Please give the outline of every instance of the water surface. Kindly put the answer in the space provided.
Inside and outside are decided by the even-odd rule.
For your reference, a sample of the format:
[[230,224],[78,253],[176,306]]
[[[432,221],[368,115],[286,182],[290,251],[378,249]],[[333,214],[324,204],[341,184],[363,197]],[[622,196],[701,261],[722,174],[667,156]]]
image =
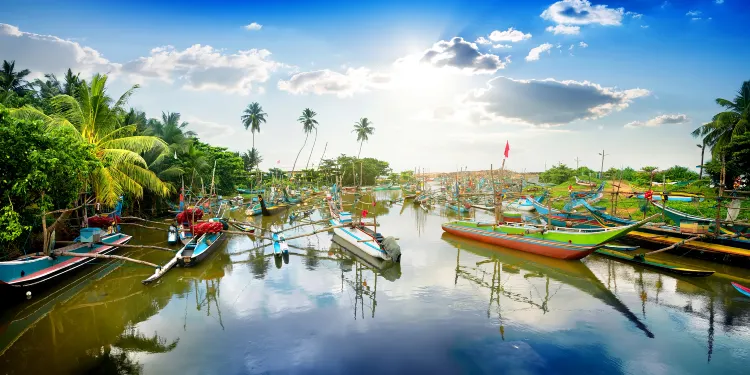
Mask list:
[[[88,268],[64,288],[36,298],[4,314],[0,336],[0,374],[62,373],[227,374],[265,373],[376,374],[390,373],[644,374],[747,374],[750,357],[750,299],[740,296],[728,282],[741,279],[750,286],[750,271],[666,255],[671,260],[716,269],[717,275],[700,279],[670,276],[593,255],[580,262],[559,261],[476,243],[443,233],[439,225],[447,220],[440,208],[428,213],[415,205],[379,205],[367,209],[376,216],[384,234],[398,237],[404,255],[400,264],[377,269],[331,242],[330,233],[294,240],[288,263],[274,258],[270,246],[262,247],[250,236],[233,236],[211,257],[194,269],[173,269],[156,285],[144,286],[139,282],[153,272],[146,267],[103,262]],[[143,229],[126,228],[134,243],[163,244],[167,234]],[[152,250],[124,253],[160,264],[166,262],[170,254]],[[262,219],[264,224],[288,222],[284,214]],[[382,202],[393,193],[383,192],[378,197]]]

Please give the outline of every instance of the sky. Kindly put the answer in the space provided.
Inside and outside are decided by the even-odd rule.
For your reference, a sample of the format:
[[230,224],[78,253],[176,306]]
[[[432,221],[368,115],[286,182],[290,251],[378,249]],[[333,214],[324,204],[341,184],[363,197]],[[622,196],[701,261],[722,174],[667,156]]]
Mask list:
[[745,0],[652,0],[476,1],[377,1],[312,3],[297,1],[258,2],[248,1],[133,1],[109,4],[94,1],[8,0],[0,17],[0,59],[15,60],[17,69],[30,68],[34,78],[71,69],[86,77],[102,72],[110,75],[109,92],[116,97],[136,83],[140,86],[127,104],[157,118],[164,112],[178,112],[203,141],[239,152],[252,148],[252,136],[241,124],[242,111],[252,102],[259,102],[269,117],[254,139],[264,160],[260,168],[290,168],[306,139],[298,118],[305,107],[317,111],[318,133],[311,133],[298,163],[318,164],[321,157],[357,154],[360,145],[352,131],[355,122],[366,116],[376,131],[362,147],[362,156],[388,161],[394,170],[454,171],[462,167],[477,170],[501,165],[506,141],[511,147],[505,167],[517,171],[538,172],[558,163],[600,170],[604,151],[604,167],[698,166],[701,152],[690,132],[721,111],[714,98],[732,99],[744,80],[750,79],[747,25],[750,21],[750,3]]

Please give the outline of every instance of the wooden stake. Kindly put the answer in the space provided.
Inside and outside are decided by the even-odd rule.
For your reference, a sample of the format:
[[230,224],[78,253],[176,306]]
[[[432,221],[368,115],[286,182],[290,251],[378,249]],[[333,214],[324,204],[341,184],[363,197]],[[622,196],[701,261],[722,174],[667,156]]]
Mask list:
[[704,237],[702,234],[701,236],[697,236],[689,238],[669,246],[658,250],[656,250],[643,254],[643,256],[650,255],[667,251],[674,249],[686,243],[700,239]]

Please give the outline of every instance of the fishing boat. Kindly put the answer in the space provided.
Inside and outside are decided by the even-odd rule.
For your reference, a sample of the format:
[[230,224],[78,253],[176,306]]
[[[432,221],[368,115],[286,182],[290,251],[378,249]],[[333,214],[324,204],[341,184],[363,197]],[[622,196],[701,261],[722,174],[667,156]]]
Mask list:
[[361,222],[357,223],[352,220],[352,213],[343,211],[336,207],[336,200],[331,196],[327,197],[329,208],[330,216],[329,223],[334,227],[332,232],[342,240],[342,245],[361,251],[371,256],[386,260],[392,260],[396,262],[400,262],[401,255],[400,248],[395,238],[391,237],[386,238],[381,234],[370,229]]
[[602,182],[597,190],[590,192],[570,192],[570,200],[565,205],[563,209],[566,212],[570,212],[582,206],[586,203],[590,204],[594,204],[598,202],[602,199],[604,195],[603,190],[606,183]]
[[281,256],[284,254],[288,254],[289,250],[287,243],[283,234],[274,232],[272,236],[273,242],[274,256]]
[[446,203],[445,206],[446,208],[458,213],[468,213],[469,209],[462,205],[459,205],[450,203]]
[[459,236],[512,249],[560,259],[573,260],[584,258],[607,243],[623,236],[647,222],[646,220],[627,226],[590,229],[579,229],[559,227],[549,227],[540,225],[512,223],[506,223],[500,225],[484,224],[473,221],[455,221],[442,224],[443,231]]
[[616,259],[625,262],[637,264],[648,268],[657,269],[665,272],[677,274],[685,276],[702,277],[710,276],[716,272],[712,270],[696,269],[681,266],[676,264],[672,264],[662,261],[657,261],[645,258],[643,254],[634,256],[628,255],[615,251],[604,249],[598,249],[596,253]]
[[[551,225],[555,226],[573,228],[584,228],[593,229],[601,226],[597,220],[593,216],[578,213],[564,212],[544,206],[541,202],[544,199],[531,199],[530,201],[536,210],[542,217],[545,221],[549,220]],[[627,226],[634,223],[628,223]]]
[[194,241],[192,241],[183,247],[175,256],[179,265],[185,267],[189,267],[201,262],[217,249],[221,243],[225,238],[224,234],[220,233],[206,233],[202,235]]
[[255,227],[245,224],[243,224],[235,222],[231,222],[230,225],[239,230],[243,232],[250,233],[254,233],[256,229]]
[[535,210],[534,206],[529,198],[526,197],[522,197],[512,202],[503,202],[503,206],[504,210],[520,211],[524,211],[529,212]]
[[169,245],[175,244],[178,242],[179,238],[178,230],[176,226],[172,225],[170,225],[168,229],[167,242]]
[[192,229],[193,223],[201,219],[204,214],[202,209],[197,207],[186,209],[177,214],[175,218],[179,226],[178,231],[179,236],[180,240],[183,244],[187,244],[192,240],[193,236],[193,231]]
[[744,295],[748,297],[750,297],[750,288],[744,286],[740,284],[735,282],[731,282],[731,285],[739,292]]
[[575,180],[577,185],[592,187],[596,186],[596,183],[589,181],[585,180],[581,180],[576,176],[575,175]]
[[634,251],[636,250],[640,247],[638,246],[619,245],[609,244],[609,243],[604,245],[604,248],[609,250],[622,251]]
[[[670,201],[691,202],[695,200],[703,201],[703,198],[696,195],[684,195],[676,193],[673,194],[668,192],[667,196],[667,200]],[[652,194],[650,200],[653,201],[660,201],[664,199],[662,195],[658,194]],[[646,193],[639,193],[634,196],[639,199],[646,199]]]
[[[38,253],[31,255],[27,255],[14,260],[0,262],[0,293],[4,300],[16,300],[25,298],[27,292],[31,292],[56,283],[58,277],[68,274],[86,264],[92,262],[96,258],[68,256],[50,256]],[[127,244],[133,237],[122,233],[113,233],[107,234],[99,228],[85,228],[82,232],[82,236],[76,239],[76,243],[55,250],[76,253],[100,254],[105,255],[115,251],[117,247],[111,245]]]

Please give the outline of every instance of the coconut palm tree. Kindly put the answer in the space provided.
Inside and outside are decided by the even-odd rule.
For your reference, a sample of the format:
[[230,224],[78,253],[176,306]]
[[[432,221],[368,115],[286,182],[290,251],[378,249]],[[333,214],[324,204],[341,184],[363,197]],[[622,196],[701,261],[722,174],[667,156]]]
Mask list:
[[311,109],[307,108],[303,110],[302,115],[298,118],[298,122],[300,122],[303,126],[303,131],[305,132],[306,136],[304,143],[297,156],[293,165],[292,172],[292,178],[296,167],[296,163],[298,158],[305,146],[309,136],[309,133],[316,129],[318,122],[313,118],[318,114]]
[[81,84],[80,73],[73,74],[71,69],[69,68],[65,74],[63,78],[62,93],[67,95],[74,96],[77,89]]
[[15,71],[15,60],[11,61],[3,60],[2,69],[0,69],[0,88],[4,91],[12,91],[21,96],[28,88],[28,82],[25,81],[25,77],[32,73],[27,68],[20,71]]
[[263,157],[259,153],[257,149],[253,148],[254,149],[248,150],[240,155],[245,165],[245,169],[250,173],[259,163],[263,161]]
[[712,121],[701,126],[692,132],[693,137],[702,137],[704,144],[710,147],[714,156],[718,155],[724,147],[728,145],[733,138],[746,132],[750,129],[750,81],[744,81],[741,87],[733,101],[720,98],[716,98],[716,103],[727,110],[713,116]]
[[308,108],[303,111],[303,114],[298,121],[302,121],[304,117],[304,122],[306,123],[305,127],[312,127],[315,131],[315,135],[314,140],[308,160],[305,169],[308,169],[310,160],[313,153],[317,138],[317,128],[318,122],[314,118],[317,113],[313,111]]
[[375,129],[371,125],[373,124],[366,118],[362,118],[354,124],[354,128],[353,132],[357,134],[357,141],[360,141],[360,146],[357,158],[359,159],[361,152],[362,145],[364,141],[368,141],[370,135],[372,135]]
[[51,99],[53,114],[48,116],[38,109],[28,106],[13,110],[14,116],[28,119],[41,120],[49,126],[66,126],[75,129],[82,140],[90,145],[92,154],[101,161],[101,165],[89,177],[89,183],[98,201],[107,204],[114,204],[123,193],[131,193],[137,198],[142,197],[144,188],[152,191],[158,195],[163,196],[169,192],[168,186],[151,171],[141,154],[157,147],[167,148],[167,144],[157,137],[135,135],[137,125],[122,126],[120,122],[126,102],[138,86],[134,86],[128,90],[115,101],[106,93],[107,76],[96,74],[89,83],[82,81],[75,97],[61,94]]
[[252,142],[252,149],[255,149],[254,144],[254,136],[255,132],[260,132],[260,123],[266,123],[266,118],[267,114],[263,110],[258,102],[253,102],[247,106],[247,108],[243,111],[243,115],[241,117],[242,124],[244,125],[245,130],[250,129],[252,134],[253,141]]

